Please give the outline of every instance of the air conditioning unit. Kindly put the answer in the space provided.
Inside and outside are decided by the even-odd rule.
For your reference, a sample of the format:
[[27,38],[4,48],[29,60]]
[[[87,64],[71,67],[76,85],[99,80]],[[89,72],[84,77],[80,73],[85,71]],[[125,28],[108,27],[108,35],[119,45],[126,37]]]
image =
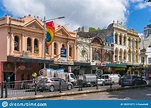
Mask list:
[[22,53],[22,57],[28,58],[30,54],[30,52],[28,51],[23,51]]

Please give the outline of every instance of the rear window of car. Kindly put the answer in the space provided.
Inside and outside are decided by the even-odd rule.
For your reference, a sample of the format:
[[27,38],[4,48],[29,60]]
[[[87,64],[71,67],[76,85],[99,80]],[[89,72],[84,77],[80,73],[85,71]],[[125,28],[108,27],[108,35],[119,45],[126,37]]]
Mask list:
[[131,79],[131,76],[125,76],[124,79]]
[[50,80],[55,81],[60,81],[60,79],[58,78],[53,78]]

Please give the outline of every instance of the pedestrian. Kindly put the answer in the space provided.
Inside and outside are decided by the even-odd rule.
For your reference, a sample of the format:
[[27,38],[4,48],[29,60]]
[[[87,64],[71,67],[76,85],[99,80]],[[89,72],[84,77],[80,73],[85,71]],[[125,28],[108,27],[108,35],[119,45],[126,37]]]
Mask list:
[[33,79],[34,84],[35,83],[37,75],[36,71],[35,73],[34,71],[32,75]]

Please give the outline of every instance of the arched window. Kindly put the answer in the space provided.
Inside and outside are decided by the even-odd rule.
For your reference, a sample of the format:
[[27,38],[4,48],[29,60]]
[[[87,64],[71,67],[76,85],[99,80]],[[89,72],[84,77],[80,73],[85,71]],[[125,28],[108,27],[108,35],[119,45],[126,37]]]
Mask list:
[[116,32],[115,37],[115,44],[119,43],[118,42],[118,34]]
[[126,57],[126,53],[127,55],[126,50],[124,50],[124,60],[128,59],[126,58],[127,56]]
[[122,35],[121,33],[119,37],[120,38],[119,41],[121,46],[122,44]]
[[57,44],[58,43],[54,42],[54,55],[57,55]]
[[125,46],[127,41],[126,40],[126,36],[124,36],[124,44]]
[[16,36],[14,38],[14,50],[19,51],[19,38],[20,37]]
[[99,52],[95,50],[94,54],[93,55],[93,59],[96,60],[100,60],[100,53]]
[[31,38],[28,37],[27,40],[27,51],[33,52],[32,51],[32,49]]
[[73,46],[69,45],[69,56],[72,57],[72,47]]
[[34,39],[34,53],[39,53],[39,47],[38,40],[36,39]]
[[104,61],[105,61],[109,62],[110,60],[110,54],[106,52],[104,56]]

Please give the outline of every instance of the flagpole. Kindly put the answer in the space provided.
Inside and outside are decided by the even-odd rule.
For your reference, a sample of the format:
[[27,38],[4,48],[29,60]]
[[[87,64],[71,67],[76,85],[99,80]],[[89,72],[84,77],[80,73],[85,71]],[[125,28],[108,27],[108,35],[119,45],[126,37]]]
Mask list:
[[66,17],[63,16],[61,17],[55,18],[47,20],[46,19],[44,16],[44,22],[43,20],[44,26],[44,44],[43,42],[44,46],[44,69],[46,69],[46,62],[45,64],[46,56],[46,21],[50,21],[58,19],[62,19]]
[[44,69],[46,69],[46,62],[45,64],[46,56],[46,20],[44,16],[44,22],[43,20],[44,24]]

